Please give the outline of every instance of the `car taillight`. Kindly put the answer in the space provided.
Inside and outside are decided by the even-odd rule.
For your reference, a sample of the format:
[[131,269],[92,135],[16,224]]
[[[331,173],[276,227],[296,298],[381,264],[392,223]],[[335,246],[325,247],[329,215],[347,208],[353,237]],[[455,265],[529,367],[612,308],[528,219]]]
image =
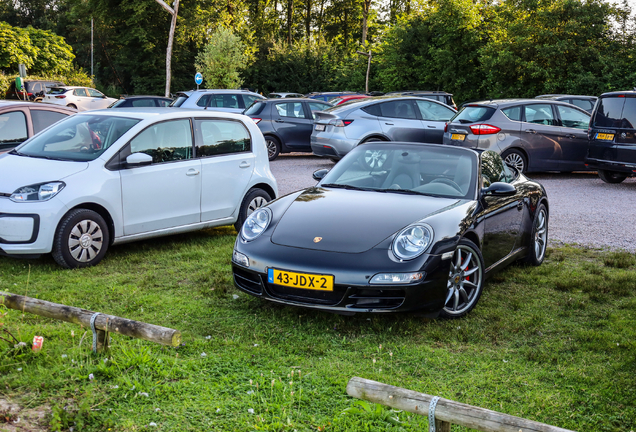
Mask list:
[[444,126],[444,132],[445,134],[448,130],[448,123],[446,122]]
[[56,95],[55,98],[59,99],[63,99],[66,98],[66,95]]
[[355,120],[330,120],[328,124],[337,127],[344,127],[350,125]]
[[498,132],[502,130],[498,127],[486,124],[479,124],[475,125],[471,125],[470,128],[471,132],[475,135],[485,135],[498,133]]
[[260,118],[252,118],[252,119],[257,125],[262,119]]

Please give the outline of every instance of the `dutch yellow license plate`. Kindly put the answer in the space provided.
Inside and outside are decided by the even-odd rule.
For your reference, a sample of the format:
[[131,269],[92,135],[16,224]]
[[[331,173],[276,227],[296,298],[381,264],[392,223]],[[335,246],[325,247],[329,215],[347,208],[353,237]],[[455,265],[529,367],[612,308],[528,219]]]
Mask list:
[[597,132],[596,139],[603,140],[613,140],[614,136],[614,134],[598,133]]
[[268,271],[268,282],[274,284],[303,289],[329,291],[333,291],[334,279],[333,275],[308,274],[292,272],[269,268]]
[[455,140],[464,141],[466,136],[467,135],[461,134],[451,134],[451,140]]

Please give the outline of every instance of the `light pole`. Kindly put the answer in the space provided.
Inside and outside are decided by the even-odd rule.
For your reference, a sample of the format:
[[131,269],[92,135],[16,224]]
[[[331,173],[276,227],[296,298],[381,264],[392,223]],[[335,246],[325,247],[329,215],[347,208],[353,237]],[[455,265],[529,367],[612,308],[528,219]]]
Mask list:
[[370,68],[372,56],[371,50],[370,49],[368,53],[361,51],[357,51],[356,50],[357,54],[365,56],[368,58],[368,63],[366,75],[365,88],[365,93],[368,93],[369,91],[368,87],[369,83],[369,78]]

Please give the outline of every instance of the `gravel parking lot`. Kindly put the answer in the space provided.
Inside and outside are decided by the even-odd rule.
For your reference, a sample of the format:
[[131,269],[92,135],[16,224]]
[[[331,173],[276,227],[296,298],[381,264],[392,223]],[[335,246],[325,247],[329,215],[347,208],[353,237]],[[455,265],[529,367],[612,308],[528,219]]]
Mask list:
[[[600,180],[596,174],[588,173],[558,174],[554,173],[534,173],[529,176],[542,183],[547,191],[550,202],[550,244],[555,245],[564,243],[581,245],[599,248],[624,249],[636,253],[636,178],[630,178],[619,184],[607,184]],[[270,163],[271,169],[278,182],[279,193],[281,196],[297,190],[315,185],[312,174],[315,170],[332,167],[334,163],[327,159],[303,153],[280,155],[277,160]]]

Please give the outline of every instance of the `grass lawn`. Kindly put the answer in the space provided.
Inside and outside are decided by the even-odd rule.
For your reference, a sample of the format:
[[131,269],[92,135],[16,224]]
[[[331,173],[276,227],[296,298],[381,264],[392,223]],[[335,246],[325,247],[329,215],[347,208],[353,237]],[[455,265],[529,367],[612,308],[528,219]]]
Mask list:
[[[53,430],[98,431],[200,431],[204,430],[329,431],[421,431],[427,427],[426,418],[357,402],[346,395],[345,386],[350,377],[358,376],[579,431],[636,431],[636,256],[629,254],[567,247],[550,250],[542,267],[513,266],[489,279],[477,308],[463,320],[425,320],[413,315],[360,315],[348,317],[268,304],[235,290],[231,281],[231,252],[236,233],[229,227],[113,247],[99,266],[82,270],[60,270],[49,256],[33,261],[0,258],[0,290],[179,329],[183,334],[183,346],[170,348],[113,334],[110,353],[95,355],[90,352],[91,332],[79,326],[0,308],[0,327],[30,345],[34,335],[44,336],[44,347],[39,354],[0,339],[0,397],[23,407],[47,410],[44,423]],[[0,432],[16,419],[16,415],[0,411]],[[0,330],[0,337],[11,339],[6,332]]]

